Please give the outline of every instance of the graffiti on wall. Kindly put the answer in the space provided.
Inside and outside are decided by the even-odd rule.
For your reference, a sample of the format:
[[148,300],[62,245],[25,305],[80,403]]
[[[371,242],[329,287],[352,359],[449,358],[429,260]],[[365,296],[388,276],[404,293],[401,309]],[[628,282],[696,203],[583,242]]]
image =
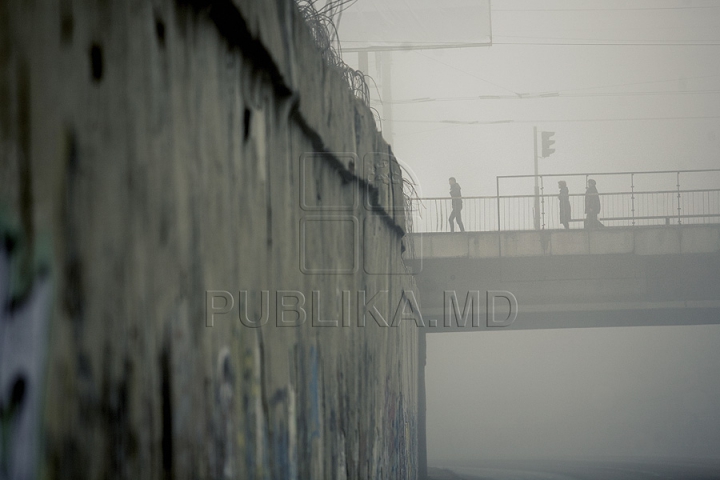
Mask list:
[[41,415],[51,296],[51,281],[48,262],[37,259],[36,252],[24,242],[18,231],[0,222],[0,480],[35,478],[39,458]]

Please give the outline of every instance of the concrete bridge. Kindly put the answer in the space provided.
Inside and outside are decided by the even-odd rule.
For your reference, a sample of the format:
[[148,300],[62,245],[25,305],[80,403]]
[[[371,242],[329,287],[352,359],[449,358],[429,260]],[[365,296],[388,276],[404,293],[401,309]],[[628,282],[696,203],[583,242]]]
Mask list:
[[[455,291],[461,308],[469,291],[480,291],[480,325],[474,329],[487,329],[486,314],[486,291],[510,291],[518,301],[517,319],[506,329],[695,324],[720,322],[720,225],[700,225],[608,228],[597,230],[573,230],[415,234],[414,239],[417,257],[409,262],[418,273],[416,279],[420,292],[421,307],[429,332],[469,330],[473,328],[471,321],[464,327],[458,327],[455,318],[446,318],[443,311],[449,304],[444,291]],[[498,308],[508,306],[499,302]]]
[[[425,387],[426,333],[490,331],[504,329],[532,329],[668,325],[720,324],[720,224],[606,228],[597,230],[559,230],[416,234],[412,236],[416,258],[407,262],[415,270],[425,328],[420,329],[419,348],[419,471],[427,473],[426,450]],[[517,301],[516,312],[509,311],[510,303],[497,298],[496,320],[517,314],[513,322],[503,327],[492,326],[488,312],[494,298],[487,291],[510,291]],[[452,310],[451,295],[453,291],[457,300],[457,313]]]

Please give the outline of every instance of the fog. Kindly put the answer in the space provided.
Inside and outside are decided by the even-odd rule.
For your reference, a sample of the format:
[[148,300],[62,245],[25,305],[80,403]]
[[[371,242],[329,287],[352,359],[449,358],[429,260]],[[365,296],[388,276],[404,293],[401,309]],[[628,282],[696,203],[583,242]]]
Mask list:
[[[457,36],[446,41],[481,41],[491,32],[492,46],[419,50],[415,27],[407,29],[406,50],[368,52],[371,98],[392,150],[412,173],[420,196],[448,196],[447,177],[456,176],[464,196],[496,195],[496,176],[533,174],[533,129],[555,132],[555,153],[539,161],[539,174],[559,174],[720,168],[720,2],[709,0],[650,0],[586,2],[554,0],[493,0],[487,26],[479,21],[477,33],[466,31],[467,22],[458,22]],[[431,464],[454,459],[561,456],[625,456],[710,457],[720,451],[720,325],[675,327],[607,328],[428,335],[427,374],[428,453]],[[357,69],[361,57],[353,50],[379,40],[369,27],[353,30],[352,11],[382,10],[381,0],[359,0],[339,22],[345,62]],[[628,190],[627,178],[603,176],[596,185],[601,192]],[[640,189],[675,188],[674,178],[646,176]],[[720,188],[720,175],[696,175],[690,188]],[[504,194],[532,194],[531,181],[507,185]],[[432,7],[433,1],[393,0],[394,8]],[[568,183],[572,194],[584,191],[584,179]],[[394,25],[394,38],[402,37],[405,28],[401,22]],[[410,24],[423,18],[409,14]]]
[[[496,175],[533,175],[533,128],[555,132],[556,153],[540,161],[540,173],[569,173],[720,168],[717,153],[720,143],[720,37],[720,4],[715,1],[605,1],[583,8],[573,1],[496,0],[491,3],[492,46],[368,53],[368,65],[372,103],[382,117],[383,131],[398,158],[413,170],[424,196],[447,196],[447,177],[456,176],[465,196],[494,195]],[[357,33],[350,28],[354,9],[382,9],[380,0],[358,0],[340,21],[340,36],[344,52],[360,44]],[[350,66],[358,67],[358,53],[346,52],[343,57]],[[392,0],[398,8],[429,2]],[[477,40],[482,40],[483,26],[478,25]],[[389,63],[389,74],[383,75],[383,62]],[[408,26],[408,36],[416,34]],[[466,40],[465,31],[457,36]]]
[[648,456],[669,458],[716,457],[720,451],[720,389],[717,373],[720,369],[720,325],[702,326],[602,328],[427,335],[428,355],[426,368],[428,452],[430,464],[446,464],[453,461],[483,458],[592,457],[617,456],[627,457]]

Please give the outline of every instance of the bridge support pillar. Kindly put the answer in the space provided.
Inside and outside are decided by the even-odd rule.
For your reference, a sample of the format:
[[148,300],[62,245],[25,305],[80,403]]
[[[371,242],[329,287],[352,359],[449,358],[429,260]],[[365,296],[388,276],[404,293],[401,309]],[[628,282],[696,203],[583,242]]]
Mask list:
[[426,334],[424,329],[418,329],[418,430],[418,476],[419,480],[427,480],[427,466],[427,450],[426,427],[426,396],[425,377],[426,355]]

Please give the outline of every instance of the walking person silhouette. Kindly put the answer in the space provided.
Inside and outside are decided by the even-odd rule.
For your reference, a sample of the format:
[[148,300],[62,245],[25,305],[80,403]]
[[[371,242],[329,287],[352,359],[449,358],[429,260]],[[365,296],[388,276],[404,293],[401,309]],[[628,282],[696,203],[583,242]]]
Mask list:
[[559,195],[559,212],[560,222],[564,227],[565,229],[569,229],[569,223],[571,219],[571,208],[569,198],[569,191],[565,181],[559,181],[558,184],[560,192]]
[[586,215],[585,224],[585,229],[593,229],[599,227],[605,227],[598,219],[598,215],[601,209],[601,205],[597,188],[596,187],[596,181],[592,179],[589,179],[585,195],[585,211]]
[[461,232],[465,231],[461,216],[462,204],[463,206],[461,195],[461,188],[454,177],[449,178],[450,191],[452,206],[452,211],[449,217],[450,231],[454,233],[454,222],[456,220]]

